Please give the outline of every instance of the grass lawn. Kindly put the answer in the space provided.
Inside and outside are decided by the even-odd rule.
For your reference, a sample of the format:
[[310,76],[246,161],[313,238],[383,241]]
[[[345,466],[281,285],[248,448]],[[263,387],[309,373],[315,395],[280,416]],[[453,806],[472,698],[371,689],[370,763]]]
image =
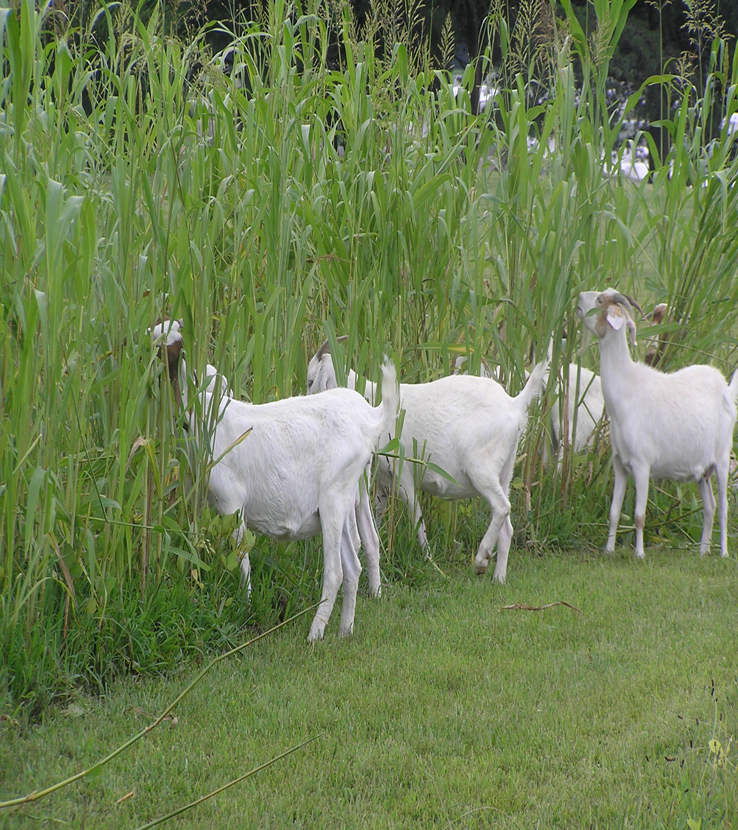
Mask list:
[[[210,791],[307,738],[321,734],[313,744],[166,825],[182,827],[517,828],[691,827],[687,819],[702,819],[701,829],[738,824],[738,782],[731,752],[717,768],[708,741],[718,739],[725,748],[738,730],[738,561],[662,547],[648,549],[646,563],[637,563],[627,548],[610,557],[598,552],[537,556],[513,552],[505,587],[461,569],[447,578],[437,574],[421,587],[388,585],[380,601],[360,596],[355,637],[339,641],[336,614],[322,644],[307,646],[308,617],[215,668],[178,707],[176,724],[166,723],[106,767],[99,777],[63,790],[34,805],[0,815],[1,827],[136,827]],[[174,698],[196,671],[190,666],[177,677],[148,682],[122,681],[103,700],[81,699],[31,729],[4,718],[0,734],[0,800],[39,789],[90,764],[142,728]],[[578,606],[582,615],[562,605],[539,612],[499,609],[513,603],[540,605],[559,600]]]

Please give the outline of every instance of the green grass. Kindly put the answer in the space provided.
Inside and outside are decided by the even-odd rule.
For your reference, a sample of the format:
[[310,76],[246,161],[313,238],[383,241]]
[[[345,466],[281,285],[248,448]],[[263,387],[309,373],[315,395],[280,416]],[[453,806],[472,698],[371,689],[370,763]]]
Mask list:
[[[380,601],[360,597],[355,637],[339,641],[333,624],[324,643],[308,648],[305,619],[214,669],[176,709],[177,725],[167,723],[106,767],[99,777],[0,818],[6,828],[68,824],[101,827],[134,827],[210,791],[307,738],[320,734],[317,742],[177,820],[180,827],[251,827],[680,828],[702,818],[702,827],[731,827],[738,818],[738,784],[732,755],[717,769],[708,742],[717,738],[725,747],[738,731],[738,569],[735,559],[700,558],[693,549],[649,548],[645,563],[635,563],[631,549],[620,548],[613,556],[584,551],[536,556],[513,551],[507,586],[498,586],[450,563],[451,577],[430,576],[417,588],[390,583]],[[184,686],[195,670],[188,667],[168,680],[120,680],[103,699],[79,698],[35,727],[2,721],[0,799],[30,792],[87,766],[146,725]],[[539,612],[499,609],[513,603],[540,605],[560,600],[578,606],[582,615],[562,605]],[[130,792],[135,794],[117,807],[115,801]]]

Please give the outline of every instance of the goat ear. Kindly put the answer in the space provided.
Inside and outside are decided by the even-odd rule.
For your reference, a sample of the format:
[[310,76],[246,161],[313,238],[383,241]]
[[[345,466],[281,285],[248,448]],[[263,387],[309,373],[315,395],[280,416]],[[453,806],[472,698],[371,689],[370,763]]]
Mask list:
[[655,325],[661,324],[664,320],[666,316],[668,308],[666,303],[660,303],[655,306],[651,314],[652,324]]
[[333,371],[332,357],[330,353],[327,353],[321,359],[321,364],[326,364],[326,371],[320,373],[321,382],[319,391],[325,391],[330,389],[337,388],[337,384],[334,369]]
[[623,311],[619,305],[612,303],[607,309],[607,320],[609,324],[614,330],[618,330],[622,328],[626,321],[624,316]]
[[636,336],[637,332],[635,323],[629,316],[627,320],[627,325],[630,336],[631,343],[635,348],[636,344]]

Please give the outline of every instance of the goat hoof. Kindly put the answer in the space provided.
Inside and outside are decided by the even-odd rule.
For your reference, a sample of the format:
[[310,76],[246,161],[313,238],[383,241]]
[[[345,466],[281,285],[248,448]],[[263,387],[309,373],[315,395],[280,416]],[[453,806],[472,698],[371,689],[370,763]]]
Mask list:
[[308,643],[314,643],[323,639],[324,631],[324,626],[312,627],[308,637]]
[[476,575],[481,576],[485,574],[487,569],[487,563],[476,563],[475,561],[474,567],[474,571]]

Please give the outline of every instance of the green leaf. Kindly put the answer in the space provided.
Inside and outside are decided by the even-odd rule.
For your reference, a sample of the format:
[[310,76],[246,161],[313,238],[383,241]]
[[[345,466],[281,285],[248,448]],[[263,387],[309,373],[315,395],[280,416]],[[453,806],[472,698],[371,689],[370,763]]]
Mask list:
[[561,4],[564,9],[577,50],[582,57],[586,57],[588,54],[587,37],[572,8],[571,0],[561,0]]
[[432,471],[451,482],[458,486],[458,482],[446,471],[438,465],[434,463],[429,461],[423,462],[428,469]]
[[376,451],[378,455],[385,455],[390,456],[394,455],[399,452],[400,442],[396,436],[385,445]]
[[85,775],[85,780],[93,780],[99,777],[102,773],[104,768],[104,764],[97,764],[88,771]]
[[[167,552],[176,555],[179,559],[190,563],[207,572],[211,571],[211,567],[205,563],[193,552],[177,547],[170,545],[167,546]],[[160,525],[156,525],[151,529],[155,532],[166,534],[165,529]]]
[[26,549],[30,544],[34,526],[34,519],[38,504],[40,491],[46,477],[46,472],[43,467],[38,466],[33,472],[29,486],[25,518],[24,539]]

